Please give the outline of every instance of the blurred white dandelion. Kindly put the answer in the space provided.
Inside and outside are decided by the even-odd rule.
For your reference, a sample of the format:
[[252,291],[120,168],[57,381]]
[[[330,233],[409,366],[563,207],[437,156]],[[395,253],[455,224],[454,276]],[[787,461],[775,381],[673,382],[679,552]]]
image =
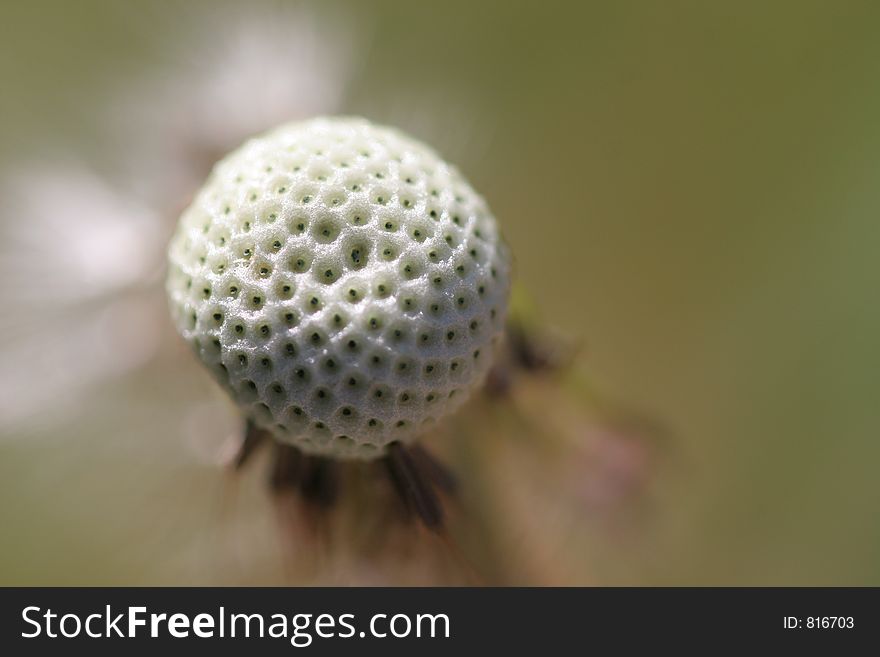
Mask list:
[[92,385],[145,363],[154,353],[158,336],[158,315],[154,306],[156,297],[148,291],[158,278],[164,244],[160,218],[152,209],[82,164],[67,163],[20,169],[3,177],[4,220],[0,226],[0,277],[3,300],[0,322],[6,337],[0,349],[0,429],[11,434],[23,428],[21,423],[29,419],[42,424],[76,408]]
[[332,114],[341,110],[360,54],[368,42],[369,27],[362,18],[355,29],[351,15],[341,12],[327,14],[303,7],[218,6],[212,12],[187,15],[171,24],[141,26],[141,30],[165,34],[156,63],[135,82],[116,88],[106,106],[108,126],[122,139],[134,138],[137,155],[165,163],[162,171],[149,182],[160,187],[161,195],[176,202],[174,210],[179,210],[216,160],[245,139],[284,122],[319,114]]
[[160,290],[165,246],[176,216],[218,155],[247,136],[291,118],[338,111],[351,73],[356,42],[341,15],[325,21],[311,10],[217,7],[209,13],[191,13],[163,29],[149,31],[165,61],[152,72],[104,90],[106,115],[95,115],[112,146],[101,158],[115,163],[113,176],[100,175],[91,165],[62,152],[29,166],[9,168],[0,174],[0,293],[3,299],[0,322],[7,336],[0,346],[0,432],[8,436],[28,434],[72,417],[94,386],[142,367],[160,350],[165,309]]

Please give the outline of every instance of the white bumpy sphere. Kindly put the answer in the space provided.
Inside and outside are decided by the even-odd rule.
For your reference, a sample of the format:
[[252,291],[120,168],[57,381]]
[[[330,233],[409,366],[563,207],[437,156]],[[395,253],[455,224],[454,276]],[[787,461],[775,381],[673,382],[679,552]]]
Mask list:
[[279,439],[310,453],[343,458],[372,458],[383,455],[392,441],[409,442],[459,405],[483,382],[504,324],[509,288],[509,257],[487,205],[452,166],[444,162],[432,149],[394,130],[351,118],[322,118],[283,126],[248,142],[221,161],[182,216],[169,248],[168,296],[176,328],[251,419]]

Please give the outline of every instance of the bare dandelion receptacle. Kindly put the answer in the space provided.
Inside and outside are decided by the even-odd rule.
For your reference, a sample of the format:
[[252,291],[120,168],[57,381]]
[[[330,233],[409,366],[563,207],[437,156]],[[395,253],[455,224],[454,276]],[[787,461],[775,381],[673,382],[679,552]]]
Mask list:
[[168,293],[173,319],[181,335],[254,423],[307,453],[342,458],[373,458],[385,455],[390,444],[410,442],[455,409],[484,381],[505,322],[510,280],[510,259],[488,206],[455,169],[425,145],[396,131],[354,118],[321,118],[284,126],[249,141],[220,162],[181,218],[169,248]]

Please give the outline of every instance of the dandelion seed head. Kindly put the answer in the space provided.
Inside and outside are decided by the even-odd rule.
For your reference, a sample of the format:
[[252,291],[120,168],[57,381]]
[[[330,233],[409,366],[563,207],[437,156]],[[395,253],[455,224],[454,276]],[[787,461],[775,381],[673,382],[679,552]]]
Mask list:
[[176,328],[254,422],[307,452],[353,458],[378,458],[392,441],[408,442],[457,408],[484,379],[503,328],[509,287],[509,258],[487,205],[458,172],[428,147],[396,131],[358,119],[319,119],[286,125],[249,142],[220,162],[181,219],[169,249],[168,293]]

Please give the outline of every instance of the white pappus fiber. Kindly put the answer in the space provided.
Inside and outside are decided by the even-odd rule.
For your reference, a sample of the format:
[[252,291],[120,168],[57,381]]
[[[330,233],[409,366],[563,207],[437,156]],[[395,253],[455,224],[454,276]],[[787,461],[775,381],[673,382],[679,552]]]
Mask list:
[[409,442],[459,405],[483,382],[505,322],[510,274],[509,256],[487,205],[452,166],[442,161],[433,150],[397,131],[354,118],[321,118],[283,126],[248,142],[221,161],[182,217],[170,245],[167,287],[173,318],[181,334],[250,418],[281,440],[311,453],[343,458],[372,458],[381,456],[392,441]]

